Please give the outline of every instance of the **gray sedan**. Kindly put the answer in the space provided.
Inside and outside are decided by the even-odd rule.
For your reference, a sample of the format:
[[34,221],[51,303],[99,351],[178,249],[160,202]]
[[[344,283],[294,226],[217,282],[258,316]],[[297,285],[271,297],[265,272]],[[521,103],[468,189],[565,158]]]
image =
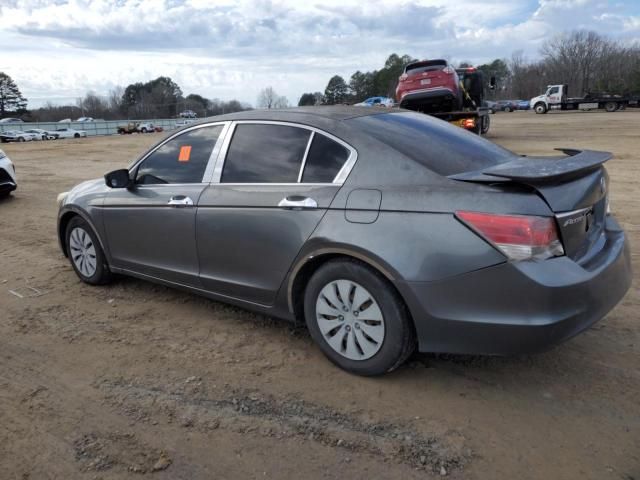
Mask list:
[[180,288],[287,320],[305,322],[313,339],[331,361],[351,372],[364,375],[383,374],[401,365],[417,347],[420,351],[483,354],[509,354],[538,351],[570,338],[606,315],[623,297],[631,282],[630,257],[626,236],[608,209],[608,176],[602,164],[612,156],[605,152],[566,150],[553,157],[522,157],[444,122],[419,113],[345,107],[315,107],[276,111],[253,111],[230,114],[191,125],[165,138],[128,167],[81,184],[59,197],[58,233],[62,250],[83,282],[104,285],[115,274],[124,274]]

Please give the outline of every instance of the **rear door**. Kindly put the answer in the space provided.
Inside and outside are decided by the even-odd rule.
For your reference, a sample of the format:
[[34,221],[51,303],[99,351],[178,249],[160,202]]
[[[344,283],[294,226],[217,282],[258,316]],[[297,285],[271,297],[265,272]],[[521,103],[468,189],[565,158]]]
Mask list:
[[197,247],[200,264],[200,280],[205,288],[219,294],[268,306],[274,302],[276,294],[294,259],[323,216],[357,158],[354,149],[328,134],[301,125],[279,122],[238,122],[233,125],[214,173],[214,180],[201,196],[196,219]]
[[147,155],[129,173],[134,180],[133,188],[126,189],[111,189],[104,200],[104,224],[108,246],[114,266],[135,272],[190,286],[199,286],[195,231],[196,205],[211,176],[217,153],[214,147],[226,127],[223,123],[191,128],[169,139]]

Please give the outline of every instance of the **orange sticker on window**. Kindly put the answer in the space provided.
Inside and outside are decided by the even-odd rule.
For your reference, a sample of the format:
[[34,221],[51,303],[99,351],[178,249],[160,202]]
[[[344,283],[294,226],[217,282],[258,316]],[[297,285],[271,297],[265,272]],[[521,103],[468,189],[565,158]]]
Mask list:
[[191,146],[182,146],[180,149],[178,161],[181,162],[187,162],[190,160]]

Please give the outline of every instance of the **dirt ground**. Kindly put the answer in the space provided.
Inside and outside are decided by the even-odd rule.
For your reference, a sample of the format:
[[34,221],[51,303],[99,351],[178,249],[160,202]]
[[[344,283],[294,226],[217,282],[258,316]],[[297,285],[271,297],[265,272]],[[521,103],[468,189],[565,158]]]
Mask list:
[[[623,302],[602,321],[576,338],[544,354],[511,358],[417,355],[396,373],[373,379],[354,377],[332,366],[314,346],[304,329],[199,297],[132,279],[123,279],[105,288],[82,285],[57,247],[55,196],[82,181],[124,166],[161,136],[155,134],[1,145],[16,164],[20,187],[10,199],[0,202],[0,479],[121,479],[144,475],[160,479],[318,479],[427,478],[480,479],[640,479],[640,295],[637,280]],[[613,151],[617,157],[609,163],[612,209],[631,237],[635,272],[640,272],[640,215],[638,185],[640,178],[640,111],[614,113],[556,113],[543,116],[522,112],[494,115],[489,139],[523,154],[551,154],[554,147],[580,147]]]

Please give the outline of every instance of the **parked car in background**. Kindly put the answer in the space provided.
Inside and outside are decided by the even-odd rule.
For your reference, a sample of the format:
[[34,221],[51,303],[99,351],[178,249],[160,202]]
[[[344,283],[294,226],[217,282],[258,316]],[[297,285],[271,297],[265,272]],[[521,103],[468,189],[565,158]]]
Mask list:
[[517,109],[520,110],[528,110],[531,108],[530,105],[530,101],[528,100],[517,100]]
[[459,78],[455,69],[449,65],[447,61],[443,59],[425,60],[411,63],[406,66],[403,73],[399,78],[396,94],[396,98],[401,107],[425,113],[435,112],[456,111],[461,110],[463,103],[462,92],[459,85]]
[[495,114],[497,110],[497,105],[495,101],[484,100],[483,105],[484,106],[490,109],[489,110],[491,114]]
[[165,129],[161,126],[155,126],[155,132],[163,132],[164,130]]
[[184,119],[182,120],[177,120],[175,126],[176,124],[176,128],[180,128],[193,123],[196,121],[192,119]]
[[25,133],[29,133],[35,136],[34,140],[52,140],[57,138],[57,135],[42,129],[27,129],[29,130],[24,130]]
[[95,120],[91,117],[81,117],[77,119],[76,122],[92,122]]
[[64,119],[62,119],[57,122],[59,123],[71,123],[72,121],[72,119],[68,118]]
[[7,118],[0,119],[0,124],[13,123],[24,123],[22,119],[16,118],[7,117]]
[[523,157],[469,132],[427,115],[396,109],[344,107],[304,107],[288,110],[254,110],[215,117],[172,134],[129,165],[59,195],[58,236],[62,250],[80,280],[93,285],[108,283],[114,274],[124,274],[187,290],[265,314],[306,323],[312,338],[331,361],[353,374],[381,375],[400,366],[415,351],[502,355],[536,352],[571,338],[600,320],[623,298],[631,283],[631,254],[625,233],[608,209],[609,183],[604,164],[612,154],[572,148],[550,157]]
[[68,138],[75,138],[86,137],[87,135],[86,131],[71,129],[73,128],[59,128],[54,131],[54,133],[59,136],[57,138],[61,139]]
[[395,103],[394,100],[388,97],[376,96],[378,97],[371,97],[361,102],[354,104],[354,106],[359,106],[370,107],[374,106],[379,107],[393,107]]
[[192,119],[197,118],[197,114],[194,111],[190,110],[187,110],[180,112],[178,115],[179,118],[190,118]]
[[35,139],[35,135],[21,131],[11,130],[5,131],[0,133],[0,142],[4,143],[15,142],[22,142],[31,141]]
[[500,100],[495,103],[497,104],[496,105],[497,111],[512,112],[518,109],[517,101],[513,100]]
[[142,123],[138,124],[137,130],[141,133],[151,133],[155,132],[155,128],[157,128],[150,122],[144,122],[146,123]]
[[0,198],[8,196],[13,191],[17,188],[17,183],[15,171],[15,167],[4,151],[0,150]]

